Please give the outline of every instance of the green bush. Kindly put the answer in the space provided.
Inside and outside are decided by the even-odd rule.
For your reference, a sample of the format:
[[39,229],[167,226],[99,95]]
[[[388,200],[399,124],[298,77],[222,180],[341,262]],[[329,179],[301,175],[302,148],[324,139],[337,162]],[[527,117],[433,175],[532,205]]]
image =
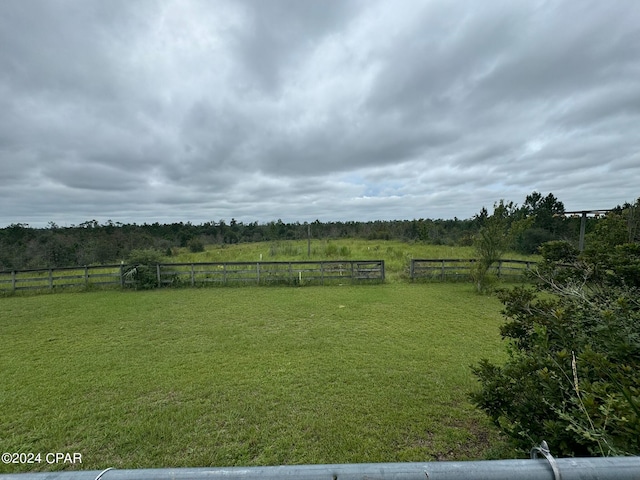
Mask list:
[[189,250],[191,253],[195,253],[204,252],[205,248],[204,244],[202,240],[198,238],[193,238],[188,241],[188,246]]
[[550,241],[541,245],[538,250],[546,262],[573,263],[577,259],[579,252],[570,242],[564,241]]
[[126,283],[137,289],[151,289],[158,286],[157,273],[157,265],[162,262],[162,255],[157,250],[151,249],[141,249],[137,250],[132,250],[127,260],[127,266],[124,274]]
[[516,240],[515,245],[516,250],[521,253],[528,254],[536,253],[540,246],[547,242],[551,241],[554,237],[554,234],[542,228],[537,228],[533,227],[522,232]]
[[[557,455],[597,455],[640,454],[640,284],[632,281],[640,277],[640,263],[629,263],[629,258],[636,258],[640,249],[633,246],[612,248],[606,258],[598,257],[600,264],[596,266],[588,256],[579,257],[567,246],[557,243],[541,248],[544,258],[542,268],[538,271],[539,291],[522,287],[500,293],[507,321],[501,328],[501,335],[509,342],[508,361],[500,367],[484,360],[472,368],[482,387],[470,397],[519,448],[527,449],[545,439]],[[571,258],[575,260],[571,265],[559,266]],[[624,272],[626,281],[621,283],[619,272]]]
[[585,280],[585,275],[590,275],[591,268],[582,263],[580,267],[579,252],[570,242],[564,241],[550,241],[540,246],[539,251],[543,258],[538,264],[537,270],[532,273],[546,279],[546,282],[565,284],[570,283],[583,283]]
[[338,255],[339,250],[337,245],[332,243],[327,243],[326,247],[325,248],[325,255],[328,257],[334,257]]

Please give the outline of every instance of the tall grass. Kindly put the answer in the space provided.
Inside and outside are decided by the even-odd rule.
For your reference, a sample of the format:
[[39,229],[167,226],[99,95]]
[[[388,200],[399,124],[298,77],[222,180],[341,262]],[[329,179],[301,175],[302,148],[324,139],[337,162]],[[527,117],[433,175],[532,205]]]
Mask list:
[[[479,459],[498,443],[496,433],[466,399],[475,382],[468,366],[483,357],[499,361],[502,354],[498,332],[500,304],[495,298],[476,296],[468,285],[438,284],[418,285],[398,283],[374,286],[163,290],[140,292],[110,291],[2,298],[0,322],[0,452],[82,452],[82,469],[410,461]],[[55,465],[0,465],[1,472],[63,468]],[[215,257],[218,252],[210,248],[205,254]]]
[[[339,240],[312,240],[310,250],[306,240],[299,240],[237,244],[233,245],[208,245],[203,253],[191,253],[187,248],[176,249],[173,256],[167,261],[184,262],[263,261],[283,261],[339,259],[348,260],[370,259],[385,260],[386,275],[387,281],[393,282],[409,278],[410,259],[423,258],[475,258],[475,250],[471,247],[429,245],[422,243],[413,243],[391,240],[337,239]],[[506,257],[513,259],[534,259],[536,257],[510,253]]]

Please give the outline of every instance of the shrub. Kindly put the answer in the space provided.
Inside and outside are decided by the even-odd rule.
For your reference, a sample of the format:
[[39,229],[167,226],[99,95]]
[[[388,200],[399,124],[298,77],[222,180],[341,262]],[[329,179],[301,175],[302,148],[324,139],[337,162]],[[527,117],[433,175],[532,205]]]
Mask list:
[[328,257],[333,257],[338,255],[339,250],[337,245],[328,242],[325,248],[325,255]]
[[132,250],[127,260],[127,267],[124,274],[127,283],[137,289],[150,289],[158,286],[156,266],[162,262],[162,255],[158,251],[151,249]]
[[570,242],[564,241],[550,241],[541,245],[538,249],[545,262],[552,262],[571,263],[575,262],[578,256],[579,252]]
[[534,227],[523,231],[516,240],[516,250],[521,253],[530,254],[536,253],[536,252],[541,245],[553,239],[554,235],[546,229]]
[[202,240],[198,238],[191,238],[188,243],[188,247],[190,252],[195,253],[204,252],[205,248],[204,244]]
[[[500,293],[507,321],[501,328],[501,335],[509,341],[508,360],[503,366],[497,366],[485,360],[471,368],[482,384],[480,390],[471,395],[472,401],[487,413],[494,422],[519,448],[527,449],[545,439],[558,455],[640,454],[640,306],[638,284],[623,283],[615,273],[620,268],[629,280],[638,278],[639,264],[630,272],[624,269],[638,250],[633,246],[612,249],[609,255],[598,268],[607,270],[607,275],[599,275],[591,259],[575,257],[575,252],[565,245],[555,243],[541,248],[544,257],[543,268],[538,272],[539,290],[545,293],[522,287]],[[559,268],[559,264],[572,258],[573,264]]]

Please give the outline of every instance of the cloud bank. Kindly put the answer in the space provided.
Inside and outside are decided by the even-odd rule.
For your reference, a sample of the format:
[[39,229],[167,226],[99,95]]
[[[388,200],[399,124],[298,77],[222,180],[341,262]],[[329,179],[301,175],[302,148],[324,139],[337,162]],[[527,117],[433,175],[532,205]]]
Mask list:
[[93,219],[140,223],[186,221],[196,223],[233,217],[240,221],[310,221],[433,218],[468,218],[501,198],[521,202],[531,191],[552,192],[569,210],[612,207],[640,197],[640,4],[625,1],[599,2],[412,1],[176,0],[109,1],[87,0],[7,0],[0,3],[0,225],[20,222],[42,227],[50,220],[62,225]]

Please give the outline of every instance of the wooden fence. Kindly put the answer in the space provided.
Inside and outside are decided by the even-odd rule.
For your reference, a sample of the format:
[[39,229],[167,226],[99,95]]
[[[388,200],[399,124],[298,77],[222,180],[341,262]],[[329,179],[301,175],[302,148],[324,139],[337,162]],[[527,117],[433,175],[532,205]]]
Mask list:
[[[160,264],[147,267],[147,278],[153,287],[256,284],[261,285],[281,284],[302,285],[310,284],[321,285],[344,283],[379,283],[385,280],[385,260],[339,260],[332,261],[250,262],[172,263]],[[132,273],[133,265],[113,265],[21,270],[19,271],[0,271],[0,292],[14,292],[24,290],[49,290],[74,287],[82,288],[93,287],[136,287],[140,282]],[[412,259],[410,266],[410,280],[469,280],[475,259]],[[530,270],[537,262],[517,260],[500,260],[490,271],[502,279],[522,278],[525,271]]]
[[[469,281],[472,269],[477,260],[475,259],[412,259],[410,267],[410,276],[411,280],[423,279],[434,280],[460,280]],[[515,279],[524,277],[524,273],[537,263],[533,261],[513,260],[506,259],[501,260],[491,267],[490,272],[502,279]]]
[[27,290],[36,290],[73,287],[100,286],[124,286],[124,265],[106,265],[104,266],[68,267],[45,269],[32,269],[13,271],[0,271],[0,292]]
[[[384,260],[345,260],[341,261],[244,262],[184,263],[160,264],[146,267],[147,280],[151,277],[152,286],[187,286],[249,284],[263,285],[278,284],[304,285],[309,284],[322,285],[340,283],[370,283],[383,282],[385,278]],[[135,287],[139,281],[133,270],[134,266],[122,265],[108,265],[10,271],[0,272],[0,292],[9,292],[77,287],[85,288],[90,286]]]
[[213,263],[182,263],[158,265],[156,274],[159,284],[164,286],[173,285],[188,285],[221,284],[225,285],[246,283],[259,285],[288,284],[302,285],[307,284],[325,285],[332,283],[381,282],[385,280],[385,269],[383,260],[350,260],[348,261],[309,261],[275,262],[235,262]]

